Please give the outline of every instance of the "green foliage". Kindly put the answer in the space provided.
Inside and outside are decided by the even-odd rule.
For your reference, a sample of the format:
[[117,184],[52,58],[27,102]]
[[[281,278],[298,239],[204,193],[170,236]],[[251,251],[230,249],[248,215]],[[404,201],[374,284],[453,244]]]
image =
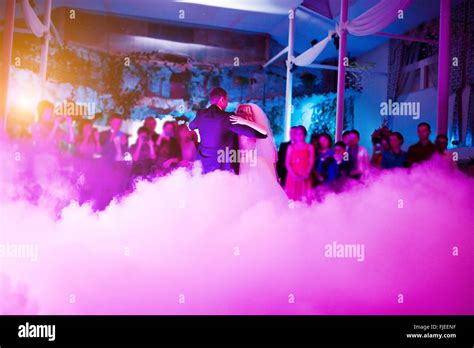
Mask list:
[[[143,97],[148,85],[148,76],[146,70],[141,64],[137,63],[138,59],[135,55],[128,55],[126,56],[108,56],[105,63],[106,69],[104,69],[103,80],[105,87],[104,92],[110,94],[114,101],[120,101],[120,105],[117,105],[116,111],[121,110],[124,118],[128,118],[131,116],[133,108],[137,105],[138,101]],[[127,72],[138,79],[138,82],[133,86],[124,87],[124,77]]]
[[271,125],[273,134],[275,135],[283,133],[283,129],[281,126],[283,123],[284,113],[282,112],[283,108],[282,108],[278,105],[274,105],[270,107],[272,108],[264,108],[264,110],[269,120],[270,124]]
[[324,98],[323,98],[312,106],[311,125],[308,131],[309,134],[316,133],[321,133],[325,132],[331,134],[335,133],[336,106],[337,99],[333,95],[328,95]]

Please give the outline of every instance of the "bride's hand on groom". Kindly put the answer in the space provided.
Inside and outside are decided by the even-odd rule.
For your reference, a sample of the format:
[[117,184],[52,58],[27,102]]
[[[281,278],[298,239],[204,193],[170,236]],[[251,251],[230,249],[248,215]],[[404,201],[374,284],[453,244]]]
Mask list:
[[246,119],[236,115],[231,115],[230,117],[229,115],[230,122],[233,124],[237,124],[246,125],[248,124]]

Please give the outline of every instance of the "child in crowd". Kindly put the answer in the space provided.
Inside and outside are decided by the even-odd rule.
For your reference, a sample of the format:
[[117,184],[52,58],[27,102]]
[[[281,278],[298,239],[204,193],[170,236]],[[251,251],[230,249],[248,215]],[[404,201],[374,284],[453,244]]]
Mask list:
[[311,195],[312,182],[311,177],[311,172],[313,168],[315,158],[314,147],[306,142],[306,138],[307,132],[305,127],[300,126],[295,129],[295,134],[294,142],[289,145],[286,156],[286,167],[288,172],[285,185],[285,190],[289,198],[289,199],[297,201],[308,201]]
[[319,146],[314,174],[318,185],[325,184],[329,184],[333,182],[336,178],[338,169],[337,164],[334,158],[334,153],[331,149],[332,145],[332,137],[327,133],[323,133],[319,135]]

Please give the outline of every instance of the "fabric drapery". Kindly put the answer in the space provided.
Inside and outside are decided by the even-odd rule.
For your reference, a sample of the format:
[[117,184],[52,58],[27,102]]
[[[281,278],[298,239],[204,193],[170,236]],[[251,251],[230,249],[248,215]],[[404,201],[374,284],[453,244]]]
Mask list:
[[412,0],[382,0],[359,16],[351,21],[348,22],[346,26],[349,33],[358,36],[364,36],[373,34],[385,28],[398,18],[398,14],[400,10],[404,10],[411,4]]
[[311,48],[301,54],[293,60],[293,63],[299,66],[306,66],[310,64],[320,55],[327,45],[328,43],[331,39],[331,35],[335,32],[331,31],[326,38],[319,42]]
[[463,135],[462,124],[462,89],[456,90],[454,101],[453,116],[451,132],[451,139],[458,142],[458,145],[462,145],[463,141],[462,140],[462,133]]
[[[390,43],[389,52],[389,65],[387,92],[387,100],[397,101],[401,95],[407,94],[411,92],[416,82],[420,80],[416,70],[408,71],[403,71],[403,67],[414,63],[418,61],[422,44],[415,42],[408,43],[398,40],[391,39]],[[393,123],[393,116],[385,116],[384,121],[389,128],[391,128]]]
[[[403,42],[399,40],[394,40],[390,40],[389,49],[388,75],[387,94],[387,100],[390,99],[393,101],[396,101],[398,97],[397,91],[399,83],[399,77],[401,73],[402,63],[402,59],[404,51],[403,48]],[[384,116],[384,121],[391,130],[393,123],[393,116],[389,115]]]
[[[413,0],[380,0],[378,3],[356,18],[351,21],[340,24],[336,24],[335,31],[340,36],[341,30],[347,30],[350,34],[358,36],[364,36],[373,34],[383,29],[392,23],[397,17],[400,10],[405,10]],[[293,63],[299,66],[306,66],[312,63],[322,52],[331,38],[334,31],[330,31],[326,38],[294,59]]]
[[21,6],[22,10],[25,21],[29,28],[36,37],[41,37],[49,30],[41,21],[36,14],[34,10],[31,6],[28,0],[21,0]]

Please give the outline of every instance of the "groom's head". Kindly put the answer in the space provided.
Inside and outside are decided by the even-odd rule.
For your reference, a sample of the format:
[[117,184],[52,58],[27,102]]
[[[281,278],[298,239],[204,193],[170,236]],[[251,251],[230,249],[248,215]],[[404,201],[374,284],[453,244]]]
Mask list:
[[227,93],[223,88],[219,87],[216,87],[211,90],[210,95],[210,100],[211,104],[216,105],[225,111],[226,108],[228,104],[228,97]]

